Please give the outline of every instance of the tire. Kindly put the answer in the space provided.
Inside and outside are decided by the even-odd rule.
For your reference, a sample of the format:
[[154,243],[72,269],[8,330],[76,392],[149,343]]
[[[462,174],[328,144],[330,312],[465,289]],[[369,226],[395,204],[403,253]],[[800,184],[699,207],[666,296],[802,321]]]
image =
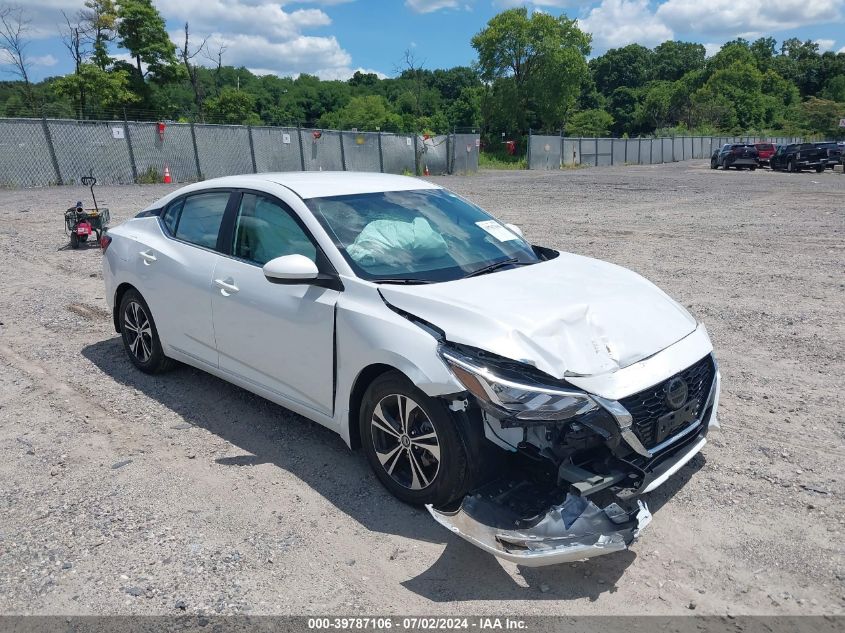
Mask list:
[[439,507],[463,497],[471,486],[466,449],[457,428],[457,421],[443,402],[427,396],[398,371],[390,371],[378,377],[368,388],[362,401],[359,420],[360,439],[368,461],[376,476],[387,489],[401,501],[414,505],[432,504]]
[[119,309],[119,319],[121,334],[125,351],[134,365],[144,373],[153,374],[160,373],[173,367],[176,362],[164,355],[163,350],[151,312],[143,297],[135,289],[130,289],[123,295]]
[[90,237],[86,234],[84,235],[80,235],[79,238],[79,242],[84,243],[85,243],[88,241],[88,237]]
[[757,167],[755,166],[750,166],[749,168],[752,172],[755,171],[756,171]]
[[817,173],[821,173],[824,171],[825,167],[821,166],[819,166],[815,168]]
[[791,173],[797,172],[796,171],[795,165],[793,159],[790,158],[787,163],[787,171]]
[[716,170],[714,169],[718,169],[718,163],[716,159],[712,158],[711,159],[710,164],[710,168]]
[[73,249],[78,249],[80,244],[79,237],[75,232],[71,232],[70,237],[70,247]]

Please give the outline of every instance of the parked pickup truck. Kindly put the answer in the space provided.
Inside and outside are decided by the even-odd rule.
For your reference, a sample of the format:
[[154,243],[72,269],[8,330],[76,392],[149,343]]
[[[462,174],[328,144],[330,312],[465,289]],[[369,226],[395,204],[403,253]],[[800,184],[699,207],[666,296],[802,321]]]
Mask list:
[[797,143],[779,147],[770,160],[770,166],[772,170],[786,170],[791,172],[800,171],[804,169],[814,169],[818,172],[822,172],[826,168],[828,156],[827,149],[812,143]]
[[825,167],[832,169],[841,162],[843,154],[843,147],[838,144],[834,141],[826,142],[815,143],[818,147],[826,151],[827,154]]

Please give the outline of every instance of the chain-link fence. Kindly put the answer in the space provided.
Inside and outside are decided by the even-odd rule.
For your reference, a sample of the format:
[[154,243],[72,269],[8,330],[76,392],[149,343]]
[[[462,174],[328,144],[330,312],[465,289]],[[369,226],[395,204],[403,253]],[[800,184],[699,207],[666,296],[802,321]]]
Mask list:
[[716,149],[727,143],[747,143],[768,142],[779,145],[801,142],[800,138],[730,137],[695,136],[650,138],[578,138],[530,134],[528,146],[528,168],[538,170],[555,170],[563,167],[580,165],[601,166],[636,164],[646,165],[695,159],[708,159]]
[[103,184],[149,183],[169,180],[179,183],[236,174],[284,171],[360,171],[405,174],[441,174],[474,172],[478,170],[479,135],[475,134],[453,134],[432,137],[389,133],[308,129],[304,128],[116,121],[86,121],[43,119],[0,119],[0,187],[24,187],[79,183],[81,176],[94,175]]

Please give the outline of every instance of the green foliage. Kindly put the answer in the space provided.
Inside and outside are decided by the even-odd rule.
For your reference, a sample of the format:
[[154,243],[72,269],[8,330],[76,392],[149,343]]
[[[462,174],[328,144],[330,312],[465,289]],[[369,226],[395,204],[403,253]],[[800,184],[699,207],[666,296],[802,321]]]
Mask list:
[[343,107],[333,112],[328,112],[319,119],[318,124],[322,128],[341,129],[348,129],[355,128],[363,130],[378,130],[394,132],[402,131],[403,121],[401,116],[390,110],[389,105],[384,97],[377,95],[354,97]]
[[152,166],[150,166],[145,170],[138,174],[137,181],[138,184],[156,184],[162,182],[162,177],[158,170]]
[[261,120],[254,111],[256,99],[253,95],[231,88],[224,88],[217,97],[209,99],[205,102],[205,107],[210,116],[217,122],[232,124],[260,124]]
[[567,134],[572,136],[589,137],[603,137],[609,135],[614,122],[612,116],[607,112],[603,110],[585,110],[572,116],[566,128]]
[[[398,76],[382,79],[377,74],[357,72],[347,81],[323,80],[303,73],[296,77],[256,76],[246,68],[221,65],[212,69],[195,64],[196,76],[190,78],[176,58],[164,21],[151,0],[79,0],[84,58],[72,75],[50,78],[30,86],[28,95],[21,82],[0,82],[0,115],[9,116],[91,117],[121,114],[125,106],[130,117],[219,123],[311,126],[440,134],[457,127],[479,130],[485,139],[498,144],[504,131],[508,138],[522,139],[529,129],[583,135],[648,136],[660,130],[670,133],[759,133],[844,135],[835,123],[845,115],[845,53],[820,52],[816,43],[792,38],[779,43],[772,37],[733,40],[707,60],[702,44],[670,40],[650,49],[634,44],[610,50],[586,63],[592,37],[566,16],[518,8],[506,10],[491,18],[471,41],[479,57],[475,65],[431,70],[410,63]],[[484,159],[490,167],[521,161],[492,151]],[[116,45],[128,54],[129,62],[108,53]]]
[[146,64],[148,71],[156,76],[165,78],[172,77],[178,67],[175,55],[175,46],[168,35],[164,19],[153,5],[151,0],[119,0],[117,11],[117,30],[120,46],[128,51],[135,61],[139,79],[143,79],[146,73],[142,70],[142,64]]
[[[92,106],[102,111],[115,109],[120,106],[138,101],[139,97],[130,90],[128,73],[124,70],[105,71],[95,64],[91,63],[84,63],[80,65],[78,73],[58,78],[52,84],[54,90],[57,95],[66,97],[75,103],[75,107]],[[81,95],[85,95],[85,103],[81,103]]]
[[560,125],[567,119],[589,74],[585,58],[590,50],[590,36],[579,29],[576,22],[563,15],[556,17],[544,12],[534,12],[529,16],[527,8],[523,7],[504,11],[493,17],[482,31],[472,38],[471,42],[478,54],[478,66],[481,78],[493,87],[486,92],[482,109],[490,120],[497,121],[501,129],[522,132],[531,126],[550,129]]

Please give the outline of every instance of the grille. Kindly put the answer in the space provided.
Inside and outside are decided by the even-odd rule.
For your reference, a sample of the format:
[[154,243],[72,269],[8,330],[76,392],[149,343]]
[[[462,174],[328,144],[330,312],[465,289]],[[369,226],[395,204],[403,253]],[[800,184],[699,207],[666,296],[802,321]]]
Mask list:
[[[676,376],[672,376],[665,381],[631,396],[624,398],[618,401],[631,413],[634,433],[646,448],[650,448],[666,438],[658,438],[658,422],[661,417],[672,412],[666,401],[664,388],[667,382]],[[713,358],[709,355],[678,374],[688,385],[687,403],[692,403],[694,420],[699,416],[709,394],[715,373]],[[671,434],[679,432],[682,428],[676,428]]]

